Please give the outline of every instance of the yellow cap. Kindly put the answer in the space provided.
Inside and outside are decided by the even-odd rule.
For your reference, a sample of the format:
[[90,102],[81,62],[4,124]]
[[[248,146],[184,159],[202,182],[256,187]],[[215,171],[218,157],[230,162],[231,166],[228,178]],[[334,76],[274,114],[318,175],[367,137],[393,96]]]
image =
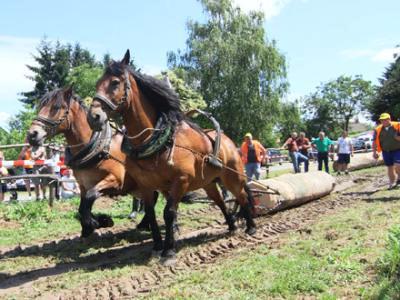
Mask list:
[[382,113],[379,118],[379,120],[391,119],[391,118],[390,114],[386,113]]
[[250,133],[246,133],[245,136],[246,137],[252,138],[252,134]]

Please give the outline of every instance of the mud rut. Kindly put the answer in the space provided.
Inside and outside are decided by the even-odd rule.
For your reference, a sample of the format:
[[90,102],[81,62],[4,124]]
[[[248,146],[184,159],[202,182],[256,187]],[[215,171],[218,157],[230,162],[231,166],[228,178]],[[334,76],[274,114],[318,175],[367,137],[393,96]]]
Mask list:
[[[55,265],[47,265],[41,269],[28,270],[14,274],[0,275],[0,296],[24,294],[29,293],[30,297],[58,299],[116,299],[131,298],[138,295],[143,295],[153,290],[161,288],[174,281],[176,275],[200,269],[210,264],[226,259],[236,251],[244,248],[251,249],[261,244],[272,246],[276,243],[280,233],[297,230],[305,234],[310,233],[307,227],[323,215],[335,214],[339,210],[353,205],[386,186],[386,180],[377,175],[364,175],[362,176],[352,176],[351,182],[339,178],[337,192],[323,198],[298,207],[267,216],[256,218],[257,234],[253,236],[245,235],[242,227],[234,234],[228,234],[226,226],[221,221],[205,224],[205,228],[192,232],[182,232],[177,243],[178,253],[177,263],[172,267],[165,267],[158,263],[150,263],[144,271],[128,276],[101,281],[87,286],[83,285],[75,290],[65,290],[55,293],[47,292],[43,293],[32,288],[32,284],[49,277],[78,269],[92,270],[118,267],[132,264],[146,266],[152,259],[150,255],[152,243],[148,234],[139,235],[133,239],[128,237],[131,231],[106,230],[88,247],[107,247],[106,251],[100,251],[87,257],[79,258],[67,263]],[[68,238],[32,246],[7,249],[0,252],[0,260],[16,257],[47,253],[56,256],[58,251],[64,251],[81,246],[82,242],[78,236]],[[222,220],[220,211],[215,208],[211,207],[190,211],[180,214],[179,218],[194,216],[201,219],[201,216],[213,214],[216,220]],[[129,245],[113,247],[114,242],[126,238],[130,241]],[[352,186],[352,192],[345,192]]]

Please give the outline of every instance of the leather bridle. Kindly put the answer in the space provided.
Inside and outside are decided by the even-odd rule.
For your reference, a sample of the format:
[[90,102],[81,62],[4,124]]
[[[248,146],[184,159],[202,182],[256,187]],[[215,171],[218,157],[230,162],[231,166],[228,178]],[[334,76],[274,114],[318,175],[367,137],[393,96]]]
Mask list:
[[53,120],[39,115],[32,120],[41,123],[41,127],[46,131],[49,136],[54,136],[56,133],[57,128],[65,121],[67,121],[67,128],[70,128],[69,113],[70,108],[69,105],[65,111],[63,116],[56,120]]
[[93,98],[93,100],[96,100],[105,105],[113,112],[117,111],[120,107],[128,101],[128,95],[129,91],[131,88],[131,84],[129,80],[129,73],[127,69],[126,68],[124,73],[125,77],[125,93],[124,95],[117,104],[113,103],[117,101],[113,101],[106,97],[97,93]]

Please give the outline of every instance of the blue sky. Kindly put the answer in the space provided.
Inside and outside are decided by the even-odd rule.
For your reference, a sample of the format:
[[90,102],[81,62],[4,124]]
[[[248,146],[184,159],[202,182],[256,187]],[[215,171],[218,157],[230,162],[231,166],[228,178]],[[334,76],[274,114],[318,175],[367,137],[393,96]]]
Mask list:
[[[166,68],[166,53],[171,50],[184,49],[187,37],[186,22],[190,19],[201,21],[205,19],[200,3],[195,0],[155,0],[79,1],[18,0],[2,2],[0,13],[0,126],[4,126],[6,119],[21,110],[18,93],[32,89],[33,83],[25,77],[30,74],[25,65],[33,63],[32,56],[41,38],[45,36],[50,40],[59,40],[63,42],[77,42],[94,53],[99,60],[105,52],[109,52],[113,58],[120,59],[128,47],[131,51],[136,62],[146,73],[154,74]],[[334,79],[343,74],[350,75],[361,74],[364,78],[375,83],[392,60],[395,45],[400,44],[400,36],[398,32],[400,25],[400,1],[395,0],[234,0],[235,5],[239,6],[245,11],[252,9],[262,9],[266,16],[265,28],[267,39],[276,39],[278,48],[287,58],[290,87],[289,100],[305,95],[313,91],[320,83]]]

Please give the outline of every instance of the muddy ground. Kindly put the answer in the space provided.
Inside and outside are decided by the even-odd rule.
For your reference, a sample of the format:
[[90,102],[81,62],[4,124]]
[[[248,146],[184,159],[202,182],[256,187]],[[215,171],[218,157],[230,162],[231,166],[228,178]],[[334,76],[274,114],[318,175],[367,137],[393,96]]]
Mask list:
[[[258,230],[255,236],[244,235],[244,228],[240,228],[235,234],[228,233],[220,212],[212,206],[187,211],[179,215],[180,222],[193,219],[204,219],[203,225],[195,230],[182,226],[178,243],[178,261],[174,267],[165,267],[160,264],[158,258],[151,256],[152,239],[148,233],[138,232],[127,226],[101,230],[97,236],[88,241],[83,241],[76,235],[27,246],[6,247],[0,248],[0,261],[18,267],[0,272],[0,298],[19,299],[32,298],[55,299],[129,299],[139,296],[144,296],[153,291],[168,286],[177,276],[231,259],[234,254],[245,249],[252,249],[263,243],[274,248],[279,242],[279,234],[292,231],[308,232],[313,223],[322,217],[326,218],[333,214],[338,214],[343,210],[365,200],[376,192],[386,187],[386,179],[380,174],[367,173],[338,178],[337,191],[328,196],[301,206],[256,219]],[[74,276],[75,280],[72,284],[63,283]],[[103,270],[111,271],[101,276]],[[19,259],[20,264],[11,264]]]

